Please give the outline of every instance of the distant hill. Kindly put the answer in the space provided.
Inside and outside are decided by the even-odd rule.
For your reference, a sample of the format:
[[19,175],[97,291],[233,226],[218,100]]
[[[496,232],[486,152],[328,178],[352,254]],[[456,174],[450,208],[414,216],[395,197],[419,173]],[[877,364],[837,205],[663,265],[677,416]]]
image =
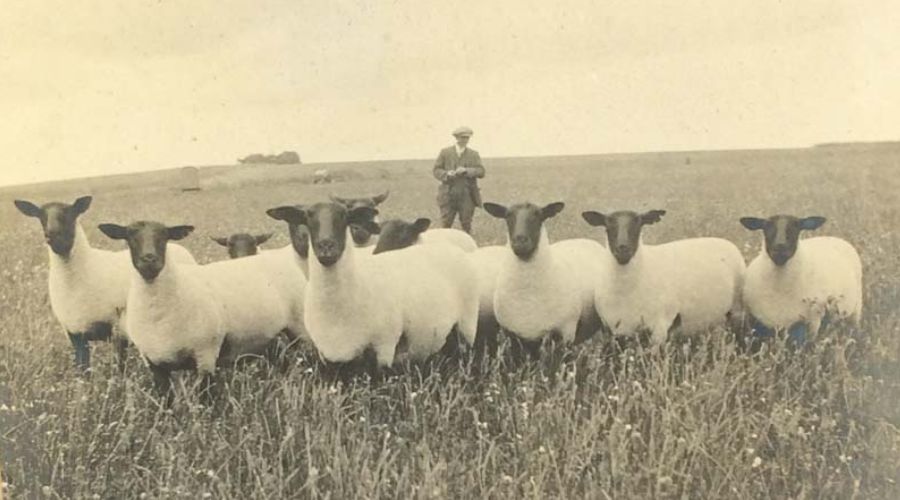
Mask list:
[[814,145],[814,148],[825,148],[860,149],[900,149],[900,141],[870,141],[868,142],[832,142],[822,143]]

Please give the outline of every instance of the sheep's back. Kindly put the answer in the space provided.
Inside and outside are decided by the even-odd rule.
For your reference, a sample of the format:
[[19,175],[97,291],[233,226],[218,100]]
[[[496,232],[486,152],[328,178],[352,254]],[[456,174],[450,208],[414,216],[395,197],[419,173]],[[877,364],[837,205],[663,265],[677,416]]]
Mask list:
[[477,244],[473,238],[467,233],[463,231],[451,228],[437,228],[430,229],[420,234],[420,242],[426,244],[441,244],[452,245],[459,248],[465,252],[473,252],[478,248]]
[[223,327],[230,341],[238,352],[254,352],[285,328],[290,318],[288,309],[282,297],[283,292],[279,285],[280,280],[274,278],[268,271],[263,259],[256,259],[253,256],[216,262],[198,267],[199,273],[207,283],[213,298],[223,307]]

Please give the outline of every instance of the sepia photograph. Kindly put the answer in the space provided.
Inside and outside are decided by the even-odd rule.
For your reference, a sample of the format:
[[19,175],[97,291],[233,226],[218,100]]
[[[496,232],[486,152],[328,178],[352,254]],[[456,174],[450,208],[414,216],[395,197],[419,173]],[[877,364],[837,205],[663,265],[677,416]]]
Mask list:
[[0,499],[898,499],[900,489],[900,7],[886,0],[583,0],[539,1],[209,0],[3,0],[0,17]]

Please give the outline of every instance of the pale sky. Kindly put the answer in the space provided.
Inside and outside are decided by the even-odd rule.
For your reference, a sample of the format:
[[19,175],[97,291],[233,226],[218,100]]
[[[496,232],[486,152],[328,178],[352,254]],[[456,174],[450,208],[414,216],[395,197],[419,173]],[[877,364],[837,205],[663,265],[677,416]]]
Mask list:
[[433,157],[451,141],[450,130],[464,123],[476,130],[471,145],[486,157],[640,151],[804,146],[827,141],[900,139],[900,10],[895,1],[733,0],[476,1],[188,0],[2,0],[0,22],[0,185],[182,166],[231,163],[244,154],[297,150],[305,162]]

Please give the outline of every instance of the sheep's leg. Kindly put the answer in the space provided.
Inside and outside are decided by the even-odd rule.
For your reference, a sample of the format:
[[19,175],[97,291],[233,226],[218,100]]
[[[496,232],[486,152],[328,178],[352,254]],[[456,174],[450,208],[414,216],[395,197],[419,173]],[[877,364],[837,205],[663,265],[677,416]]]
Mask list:
[[654,347],[662,346],[667,340],[669,331],[671,324],[664,322],[660,322],[650,328],[650,344]]
[[534,361],[540,359],[542,340],[526,340],[511,332],[507,332],[507,337],[510,339],[513,361],[516,366],[520,365],[527,359]]
[[570,344],[575,341],[579,323],[578,319],[576,319],[567,323],[566,323],[559,328],[557,332],[559,338],[563,343]]
[[77,368],[82,376],[88,376],[90,373],[90,346],[87,337],[84,333],[73,333],[69,332],[69,338],[75,350],[74,354],[75,364]]
[[797,321],[788,328],[787,335],[787,340],[788,346],[794,349],[802,347],[807,341],[809,336],[816,330],[812,328],[813,324],[817,328],[821,322],[818,321],[807,323],[803,321]]
[[123,336],[117,336],[114,340],[116,351],[117,368],[120,374],[124,374],[126,369],[127,355],[127,351],[129,344],[129,340]]
[[582,343],[596,336],[598,332],[602,331],[603,327],[602,320],[593,308],[592,306],[588,314],[583,315],[581,319],[576,324],[576,328],[574,338],[574,343]]
[[158,393],[165,397],[165,405],[167,408],[172,406],[174,399],[174,394],[171,385],[171,370],[166,365],[158,365],[148,361],[148,365],[153,376],[154,385]]
[[216,380],[214,374],[215,373],[207,372],[205,373],[200,373],[201,379],[199,389],[200,401],[204,404],[209,405],[215,401]]
[[498,339],[499,325],[493,315],[483,315],[479,316],[477,330],[474,345],[474,355],[476,364],[480,364],[486,355],[490,357],[496,357],[498,349]]
[[195,360],[197,373],[202,377],[200,388],[200,393],[201,401],[205,404],[210,404],[213,400],[215,385],[214,375],[219,354],[218,349],[214,352],[206,352],[195,354]]
[[[381,367],[385,366],[381,361],[380,352],[370,346],[364,351],[360,361],[362,370],[368,375],[372,384],[380,384],[382,377],[382,372]],[[393,348],[392,350],[392,354],[389,359],[393,360]],[[389,362],[387,366],[391,366]]]

